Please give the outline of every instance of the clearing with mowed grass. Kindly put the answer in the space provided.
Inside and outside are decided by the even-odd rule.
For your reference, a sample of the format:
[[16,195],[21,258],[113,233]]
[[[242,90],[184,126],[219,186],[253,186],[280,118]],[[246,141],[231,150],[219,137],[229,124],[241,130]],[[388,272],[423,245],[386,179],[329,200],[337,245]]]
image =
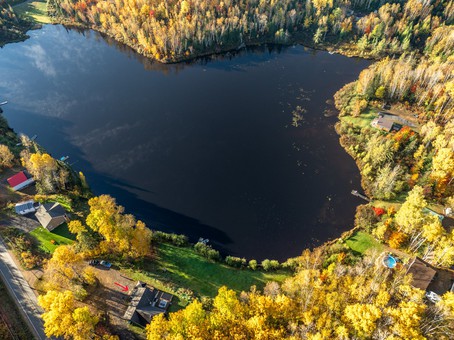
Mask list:
[[29,233],[36,238],[39,244],[39,248],[43,251],[47,253],[53,253],[58,246],[63,245],[68,245],[74,243],[74,236],[68,230],[66,223],[54,229],[52,233],[46,229],[42,227],[37,228]]
[[23,19],[30,21],[37,24],[50,24],[52,19],[48,16],[47,7],[47,1],[41,0],[35,1],[26,1],[17,5],[13,7],[15,12]]
[[186,247],[179,247],[164,243],[157,244],[157,256],[154,262],[145,263],[141,266],[144,270],[140,273],[129,271],[127,272],[133,279],[151,282],[155,284],[158,282],[171,282],[177,285],[191,290],[205,296],[214,297],[221,286],[225,286],[238,292],[245,291],[249,291],[251,286],[254,285],[261,290],[268,281],[282,282],[288,277],[292,275],[288,272],[284,271],[275,271],[265,272],[257,270],[243,269],[236,269],[220,263],[214,262],[205,258],[197,253],[192,248]]

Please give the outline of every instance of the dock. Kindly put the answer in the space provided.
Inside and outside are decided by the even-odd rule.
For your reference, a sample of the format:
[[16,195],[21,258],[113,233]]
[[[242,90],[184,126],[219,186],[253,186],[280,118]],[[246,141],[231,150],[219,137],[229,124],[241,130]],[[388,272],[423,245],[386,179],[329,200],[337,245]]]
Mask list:
[[370,202],[370,199],[364,195],[360,194],[357,190],[352,190],[351,193],[353,195],[361,198],[369,202]]

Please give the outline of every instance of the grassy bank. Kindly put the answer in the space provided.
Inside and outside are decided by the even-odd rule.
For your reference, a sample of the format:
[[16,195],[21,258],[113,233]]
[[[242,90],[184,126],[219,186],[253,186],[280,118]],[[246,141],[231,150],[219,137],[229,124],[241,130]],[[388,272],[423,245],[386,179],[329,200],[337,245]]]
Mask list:
[[281,282],[291,274],[283,271],[269,272],[255,271],[247,269],[237,269],[218,263],[209,260],[196,253],[192,248],[186,247],[179,247],[168,244],[161,243],[157,245],[157,255],[155,260],[151,262],[143,263],[141,272],[130,270],[126,270],[127,274],[136,280],[141,280],[150,282],[156,285],[163,285],[174,284],[179,287],[183,287],[191,290],[199,295],[214,297],[221,286],[225,286],[238,292],[249,289],[254,284],[259,290],[269,281],[274,281]]
[[74,243],[74,236],[68,230],[66,223],[56,228],[51,233],[46,229],[42,227],[37,228],[29,233],[37,240],[39,245],[39,249],[47,253],[53,253],[56,248],[61,245],[66,245]]
[[373,248],[374,249],[381,250],[385,247],[381,244],[373,237],[369,234],[363,231],[358,231],[348,238],[345,241],[348,247],[355,252],[359,254],[364,254],[368,250]]
[[368,107],[365,111],[358,116],[357,117],[351,116],[345,116],[339,117],[340,121],[345,123],[352,124],[360,128],[364,128],[369,127],[373,119],[377,117],[377,113],[380,111],[376,108],[370,107]]
[[47,7],[47,0],[37,0],[35,1],[25,2],[18,4],[14,6],[14,10],[20,18],[31,22],[37,24],[50,24],[52,19],[48,16]]

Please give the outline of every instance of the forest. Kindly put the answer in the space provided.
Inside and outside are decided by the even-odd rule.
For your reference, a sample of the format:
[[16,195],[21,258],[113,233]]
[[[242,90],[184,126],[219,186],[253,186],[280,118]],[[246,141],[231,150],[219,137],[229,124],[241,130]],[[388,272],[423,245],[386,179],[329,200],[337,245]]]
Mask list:
[[289,44],[302,41],[305,45],[336,48],[345,54],[379,58],[386,55],[396,55],[411,51],[422,51],[429,34],[438,28],[452,23],[454,16],[454,6],[452,1],[432,1],[412,0],[408,1],[342,0],[319,0],[311,1],[289,0],[278,1],[252,0],[197,0],[193,1],[125,0],[49,0],[62,22],[70,24],[80,24],[103,32],[143,54],[163,62],[173,62],[197,56],[241,48],[246,45],[265,43]]

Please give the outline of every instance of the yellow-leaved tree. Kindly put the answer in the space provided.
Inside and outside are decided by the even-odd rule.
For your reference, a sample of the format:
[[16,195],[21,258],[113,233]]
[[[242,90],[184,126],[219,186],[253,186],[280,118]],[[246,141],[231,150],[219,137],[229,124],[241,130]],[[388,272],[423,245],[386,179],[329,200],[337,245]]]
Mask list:
[[7,145],[0,144],[0,168],[11,167],[13,164],[14,157]]
[[[92,230],[98,233],[104,239],[99,243],[98,251],[105,254],[110,253],[133,258],[140,258],[149,254],[151,250],[151,232],[142,221],[137,221],[131,214],[124,214],[124,208],[116,204],[115,199],[108,195],[102,195],[89,200],[90,212],[86,219],[87,226]],[[71,226],[74,232],[83,233],[83,225],[75,224]]]
[[99,320],[99,318],[91,312],[87,306],[81,307],[77,307],[73,293],[69,291],[60,292],[51,290],[45,295],[38,296],[38,303],[45,311],[42,316],[44,322],[45,332],[48,337],[63,337],[67,339],[82,340],[93,339],[95,327]]

